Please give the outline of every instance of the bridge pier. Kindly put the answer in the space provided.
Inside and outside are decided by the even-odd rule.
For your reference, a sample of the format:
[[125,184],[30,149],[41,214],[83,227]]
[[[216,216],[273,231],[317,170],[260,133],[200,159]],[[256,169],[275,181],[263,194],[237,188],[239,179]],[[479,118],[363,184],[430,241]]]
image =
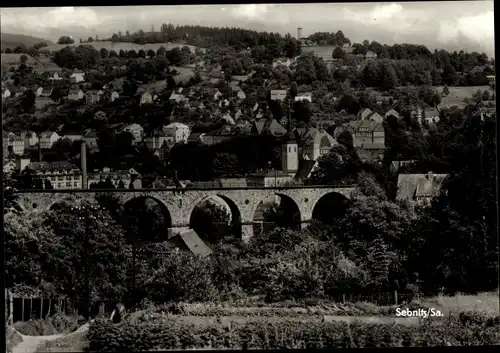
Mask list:
[[242,238],[241,240],[245,243],[249,243],[251,239],[253,236],[253,224],[243,224],[242,227]]

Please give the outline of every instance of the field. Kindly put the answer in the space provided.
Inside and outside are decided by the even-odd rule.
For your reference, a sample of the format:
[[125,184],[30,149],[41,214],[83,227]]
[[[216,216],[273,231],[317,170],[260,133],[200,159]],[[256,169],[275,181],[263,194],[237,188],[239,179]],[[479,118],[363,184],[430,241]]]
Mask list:
[[31,47],[38,43],[45,42],[50,45],[50,44],[54,44],[51,41],[40,38],[30,36],[14,34],[6,33],[1,33],[1,46],[3,50],[8,49],[6,48],[14,49],[19,46],[23,45],[27,47]]
[[184,85],[188,82],[190,78],[194,76],[194,72],[193,68],[187,67],[178,67],[172,66],[171,65],[170,70],[176,70],[178,74],[174,76],[174,81],[175,79],[176,84],[179,84],[181,81]]
[[[117,52],[121,50],[127,51],[132,50],[138,51],[142,49],[146,51],[151,49],[156,52],[161,46],[165,46],[166,50],[170,50],[176,47],[181,47],[185,45],[181,43],[158,43],[141,45],[139,44],[124,42],[119,42],[115,43],[110,41],[98,41],[100,42],[84,43],[82,44],[93,46],[97,50],[104,48],[108,50],[108,51],[113,50]],[[76,42],[70,45],[62,44],[56,44],[50,45],[39,50],[46,51],[52,52],[57,51],[67,46],[78,46],[81,44]],[[196,47],[188,45],[193,53]]]
[[[472,95],[478,90],[484,91],[485,90],[489,90],[491,94],[495,91],[489,86],[471,86],[469,87],[449,87],[450,94],[446,97],[442,97],[442,101],[438,107],[441,108],[450,107],[455,105],[461,108],[465,107],[466,103],[464,101],[465,98],[472,98]],[[440,94],[443,89],[442,85],[437,87],[435,87]]]
[[[36,72],[40,73],[48,71],[52,71],[60,69],[56,64],[52,62],[50,58],[44,55],[42,55],[36,59],[28,55],[27,54],[28,59],[27,63],[32,66]],[[11,67],[17,67],[20,63],[20,58],[22,54],[11,54],[1,53],[1,58],[2,70],[6,70]]]

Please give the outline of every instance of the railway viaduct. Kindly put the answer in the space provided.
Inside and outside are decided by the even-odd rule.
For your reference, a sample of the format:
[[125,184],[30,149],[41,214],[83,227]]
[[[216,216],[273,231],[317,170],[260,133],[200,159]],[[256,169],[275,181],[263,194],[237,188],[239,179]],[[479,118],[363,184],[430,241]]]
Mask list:
[[170,228],[170,235],[189,228],[190,218],[195,207],[200,203],[215,196],[219,197],[225,201],[231,210],[232,222],[241,225],[241,236],[243,241],[248,241],[253,235],[254,216],[258,206],[262,202],[270,202],[275,201],[277,196],[282,199],[293,202],[300,214],[300,219],[303,226],[313,218],[313,212],[315,207],[321,199],[328,195],[340,195],[346,199],[350,199],[355,191],[355,187],[313,186],[287,186],[289,187],[257,188],[229,188],[207,189],[163,189],[85,190],[29,190],[16,192],[18,203],[22,210],[28,213],[45,211],[55,204],[66,201],[76,204],[84,200],[93,203],[97,202],[96,196],[104,194],[111,195],[118,199],[123,207],[127,202],[140,198],[150,198],[159,203],[168,214],[171,221]]

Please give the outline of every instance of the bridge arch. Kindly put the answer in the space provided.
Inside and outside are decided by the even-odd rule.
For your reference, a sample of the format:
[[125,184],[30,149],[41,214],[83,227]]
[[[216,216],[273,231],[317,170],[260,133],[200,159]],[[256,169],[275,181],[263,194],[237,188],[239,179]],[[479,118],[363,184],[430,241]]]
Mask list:
[[319,198],[312,208],[311,220],[315,220],[328,225],[332,224],[344,216],[346,211],[352,201],[345,195],[336,191],[327,193]]
[[[152,241],[167,241],[169,234],[169,228],[172,228],[173,224],[172,214],[166,203],[159,198],[149,195],[135,195],[131,197],[128,197],[120,203],[120,209],[124,225],[128,228],[128,226],[141,224],[139,225],[146,227],[152,226],[147,240]],[[155,224],[154,221],[161,217],[161,225]],[[157,232],[160,234],[153,234]]]
[[254,235],[270,230],[276,227],[280,227],[300,229],[301,225],[301,213],[300,208],[296,201],[290,196],[280,192],[273,192],[272,196],[264,200],[260,200],[255,206],[251,213],[251,220],[253,223],[253,231]]
[[217,205],[223,203],[226,205],[219,205],[222,206],[227,206],[230,216],[230,220],[227,231],[223,231],[226,235],[230,235],[235,238],[241,239],[243,235],[243,231],[242,227],[243,225],[242,212],[240,208],[236,202],[230,197],[221,193],[215,193],[213,194],[205,195],[196,199],[189,208],[187,214],[186,213],[187,219],[186,225],[190,228],[194,228],[192,226],[195,221],[193,217],[196,217],[196,211],[203,203],[211,201]]

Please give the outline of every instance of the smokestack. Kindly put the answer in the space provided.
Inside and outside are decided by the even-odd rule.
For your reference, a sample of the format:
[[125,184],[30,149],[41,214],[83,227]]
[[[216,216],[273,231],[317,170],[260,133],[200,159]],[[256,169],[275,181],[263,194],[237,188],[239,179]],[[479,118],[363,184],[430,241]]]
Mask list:
[[301,40],[302,36],[302,27],[298,27],[297,30],[297,40]]
[[81,146],[81,151],[80,155],[81,161],[82,183],[82,189],[86,189],[88,188],[87,171],[86,149],[86,145],[85,141],[82,141]]

